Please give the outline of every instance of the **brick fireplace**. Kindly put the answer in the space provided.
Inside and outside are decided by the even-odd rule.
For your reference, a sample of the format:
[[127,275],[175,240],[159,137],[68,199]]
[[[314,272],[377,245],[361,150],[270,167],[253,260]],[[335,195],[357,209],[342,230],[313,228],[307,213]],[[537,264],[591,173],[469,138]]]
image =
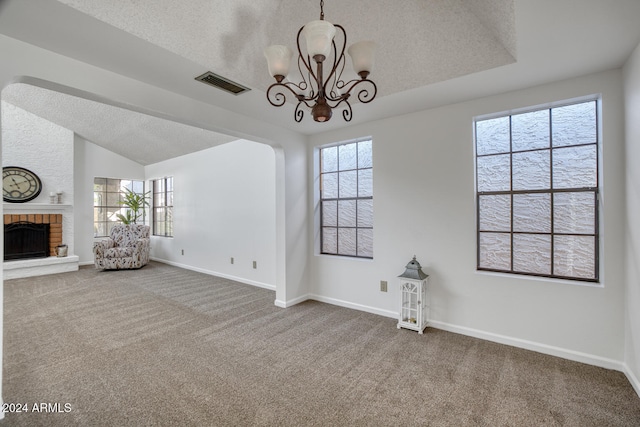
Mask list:
[[63,215],[61,214],[33,213],[35,214],[4,214],[4,224],[11,224],[19,222],[29,222],[37,224],[49,224],[49,256],[56,256],[56,246],[63,244],[62,227]]

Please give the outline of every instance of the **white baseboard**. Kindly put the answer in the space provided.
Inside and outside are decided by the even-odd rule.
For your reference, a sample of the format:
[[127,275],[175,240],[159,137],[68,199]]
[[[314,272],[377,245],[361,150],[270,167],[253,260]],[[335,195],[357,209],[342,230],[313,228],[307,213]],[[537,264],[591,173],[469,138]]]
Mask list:
[[429,320],[428,326],[438,329],[460,334],[498,343],[529,350],[562,358],[579,362],[614,370],[625,372],[622,362],[616,360],[593,355],[540,343],[483,331],[471,328],[459,326],[437,321]]
[[227,279],[250,285],[271,290],[275,291],[276,289],[274,285],[264,283],[234,276],[210,270],[174,262],[162,259],[155,258],[151,258],[152,260],[181,268]]
[[368,306],[341,300],[333,298],[326,297],[314,294],[309,294],[308,299],[314,300],[334,305],[366,312],[386,317],[397,318],[399,313],[390,311]]
[[623,363],[623,371],[629,381],[633,387],[639,397],[640,397],[640,381],[631,370],[626,363]]
[[273,303],[278,307],[283,308],[287,308],[303,302],[309,299],[308,295],[304,295],[300,297],[285,301],[276,299]]

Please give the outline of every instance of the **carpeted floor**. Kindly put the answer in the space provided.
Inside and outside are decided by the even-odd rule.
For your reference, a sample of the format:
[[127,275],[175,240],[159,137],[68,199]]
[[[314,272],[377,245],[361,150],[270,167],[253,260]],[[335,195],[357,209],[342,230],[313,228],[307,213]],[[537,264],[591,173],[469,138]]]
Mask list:
[[0,426],[153,426],[273,426],[640,426],[640,399],[621,373],[429,328],[424,335],[398,328],[392,319],[311,301],[284,310],[274,306],[274,292],[153,262],[138,271],[98,272],[88,266],[78,272],[5,281],[4,370],[3,396],[6,404],[26,404],[29,412],[7,413]]

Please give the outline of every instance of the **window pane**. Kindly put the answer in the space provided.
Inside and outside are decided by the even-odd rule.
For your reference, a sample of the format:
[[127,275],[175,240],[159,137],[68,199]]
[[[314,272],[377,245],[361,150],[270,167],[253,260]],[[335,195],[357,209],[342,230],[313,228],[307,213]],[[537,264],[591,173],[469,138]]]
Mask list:
[[502,270],[511,270],[511,235],[507,233],[488,233],[482,232],[479,236],[480,241],[479,242],[479,267],[484,268]]
[[107,220],[106,211],[107,210],[101,207],[99,208],[94,208],[94,222],[105,221]]
[[357,227],[373,227],[373,200],[357,200]]
[[373,257],[373,229],[359,229],[357,232],[357,255],[363,257]]
[[132,191],[136,192],[137,193],[144,193],[144,181],[133,181],[132,184]]
[[476,122],[476,138],[477,146],[476,150],[478,155],[492,154],[508,152],[510,151],[509,116],[493,119],[480,121]]
[[322,252],[324,253],[337,254],[337,228],[328,228],[324,227],[322,230],[322,239],[323,237]]
[[513,197],[514,209],[513,216],[515,232],[540,232],[549,233],[551,230],[551,198],[549,193],[542,194],[515,194]]
[[321,198],[338,198],[338,173],[330,173],[328,174],[323,174],[321,177],[321,187],[322,193]]
[[506,191],[510,190],[510,155],[496,155],[477,158],[478,191]]
[[321,172],[330,172],[337,171],[338,165],[338,147],[328,147],[330,148],[325,148],[321,150]]
[[541,110],[512,116],[512,151],[518,151],[549,147],[549,110]]
[[106,179],[107,183],[106,188],[108,192],[119,192],[120,190],[120,180],[118,179]]
[[479,225],[481,231],[511,231],[511,195],[488,195],[488,196],[479,196],[480,221]]
[[106,196],[107,196],[106,205],[109,206],[113,207],[115,206],[119,206],[119,202],[121,199],[120,193],[107,193]]
[[590,101],[590,102],[555,108],[552,111],[553,147],[582,144],[589,144],[597,142],[596,101]]
[[525,190],[550,189],[550,150],[542,150],[540,151],[517,153],[513,154],[513,190]]
[[339,200],[338,203],[338,227],[356,227],[356,200]]
[[553,184],[554,188],[572,188],[597,187],[597,158],[595,145],[587,145],[589,146],[572,147],[555,149],[553,153]]
[[364,141],[358,143],[358,168],[369,168],[373,166],[372,157],[372,141]]
[[100,192],[94,192],[94,206],[104,206],[106,201],[106,193]]
[[341,255],[346,255],[353,256],[357,255],[356,246],[356,228],[338,228],[338,250]]
[[339,146],[339,170],[344,171],[344,170],[355,169],[357,168],[357,144],[349,144],[345,145]]
[[368,197],[373,196],[373,190],[372,169],[358,170],[358,197]]
[[173,192],[167,192],[166,197],[167,195],[167,199],[166,202],[168,206],[173,206]]
[[158,193],[154,194],[154,200],[153,202],[154,206],[159,207],[166,205],[165,204],[165,200],[164,202],[165,197],[164,193]]
[[173,177],[169,177],[167,178],[166,179],[166,191],[173,191]]
[[554,241],[554,274],[569,277],[576,277],[588,279],[595,279],[595,237],[591,236],[555,236]]
[[164,193],[165,189],[165,186],[164,179],[154,180],[154,193]]
[[556,193],[554,196],[554,232],[559,233],[586,234],[595,234],[595,212],[596,208],[595,195],[593,192],[581,192],[571,193],[568,192],[564,193]]
[[357,195],[357,177],[358,171],[353,171],[343,172],[339,172],[339,198],[356,197]]
[[153,234],[157,235],[164,236],[166,232],[166,223],[163,221],[155,221],[155,233]]
[[107,227],[105,222],[97,222],[95,223],[94,224],[94,237],[100,237],[107,236]]
[[322,204],[322,226],[337,226],[337,201],[323,201]]
[[513,238],[513,270],[519,272],[525,272],[537,274],[543,274],[547,275],[551,274],[551,235],[516,234]]
[[106,178],[94,178],[94,191],[106,191]]

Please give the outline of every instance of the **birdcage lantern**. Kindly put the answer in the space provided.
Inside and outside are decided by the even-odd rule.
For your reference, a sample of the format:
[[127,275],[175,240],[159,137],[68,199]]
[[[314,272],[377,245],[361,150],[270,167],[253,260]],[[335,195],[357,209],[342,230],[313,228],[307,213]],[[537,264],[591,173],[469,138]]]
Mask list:
[[404,273],[399,276],[400,284],[400,310],[398,323],[397,325],[398,329],[403,328],[414,330],[422,334],[427,325],[428,313],[427,288],[428,275],[422,271],[422,267],[415,257],[406,265]]

